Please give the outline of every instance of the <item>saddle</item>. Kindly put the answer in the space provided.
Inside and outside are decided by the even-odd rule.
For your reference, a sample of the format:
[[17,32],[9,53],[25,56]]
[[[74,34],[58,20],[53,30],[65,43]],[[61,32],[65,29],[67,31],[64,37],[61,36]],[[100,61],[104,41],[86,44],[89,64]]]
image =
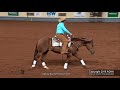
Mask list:
[[[55,35],[53,38],[52,36],[52,46],[55,47],[56,46],[61,47],[63,45],[59,38],[58,39]],[[72,46],[71,45],[71,38],[68,34],[67,36],[68,42],[68,47]]]

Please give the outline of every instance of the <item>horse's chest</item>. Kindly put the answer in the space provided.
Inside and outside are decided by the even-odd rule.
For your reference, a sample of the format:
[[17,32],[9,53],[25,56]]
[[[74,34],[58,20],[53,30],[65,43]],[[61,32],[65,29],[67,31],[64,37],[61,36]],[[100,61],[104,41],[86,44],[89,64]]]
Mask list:
[[78,51],[77,48],[76,48],[72,46],[68,48],[68,51],[72,53],[76,53]]

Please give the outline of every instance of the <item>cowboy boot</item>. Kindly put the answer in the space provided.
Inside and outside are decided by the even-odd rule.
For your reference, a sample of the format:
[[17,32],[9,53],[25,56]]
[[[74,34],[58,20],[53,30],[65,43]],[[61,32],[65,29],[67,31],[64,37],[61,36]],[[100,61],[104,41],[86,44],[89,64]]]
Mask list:
[[70,53],[65,50],[63,50],[62,52],[61,50],[61,54],[67,54]]

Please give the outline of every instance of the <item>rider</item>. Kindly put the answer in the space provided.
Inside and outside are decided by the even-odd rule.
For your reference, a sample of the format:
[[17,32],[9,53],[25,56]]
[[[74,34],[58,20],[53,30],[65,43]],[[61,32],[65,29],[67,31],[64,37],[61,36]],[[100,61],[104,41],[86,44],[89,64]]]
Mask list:
[[61,54],[65,54],[68,53],[68,47],[67,49],[68,41],[68,40],[64,34],[66,33],[71,35],[73,34],[69,32],[64,25],[64,23],[66,20],[66,18],[64,17],[60,17],[59,21],[58,19],[59,24],[57,26],[56,32],[56,36],[63,42],[62,51],[61,49]]

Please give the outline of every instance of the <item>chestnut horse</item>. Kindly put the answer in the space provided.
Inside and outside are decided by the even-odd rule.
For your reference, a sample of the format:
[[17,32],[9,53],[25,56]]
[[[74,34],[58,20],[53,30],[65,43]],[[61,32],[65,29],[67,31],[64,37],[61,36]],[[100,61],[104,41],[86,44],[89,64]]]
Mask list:
[[[46,59],[47,53],[50,51],[54,51],[52,52],[59,53],[60,55],[61,47],[56,47],[58,46],[52,47],[51,43],[52,43],[51,39],[52,38],[46,37],[41,39],[37,42],[34,54],[34,58],[32,64],[32,68],[35,67],[38,61],[41,60],[41,61],[43,68],[48,69],[48,68],[45,62],[45,57]],[[71,56],[73,56],[80,60],[80,61],[84,67],[86,65],[82,58],[80,56],[79,57],[77,53],[78,53],[80,47],[84,46],[92,53],[90,54],[94,54],[95,52],[93,42],[93,40],[90,40],[86,38],[72,38],[71,41],[71,45],[68,49],[69,54],[68,52],[67,55],[66,53],[67,57],[66,61],[64,65],[64,69],[67,69],[68,67],[68,62]]]

